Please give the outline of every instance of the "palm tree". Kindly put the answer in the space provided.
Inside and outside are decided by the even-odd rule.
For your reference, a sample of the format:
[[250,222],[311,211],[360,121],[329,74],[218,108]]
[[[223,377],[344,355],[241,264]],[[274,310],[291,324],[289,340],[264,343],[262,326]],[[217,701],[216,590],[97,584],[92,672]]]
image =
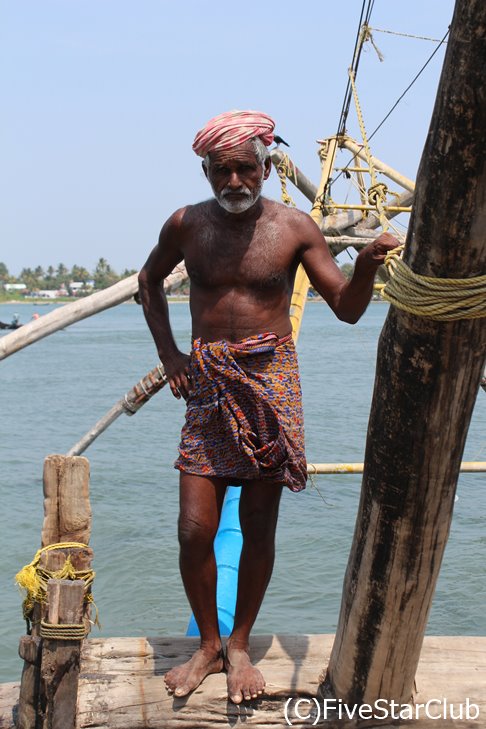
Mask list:
[[10,277],[9,274],[8,269],[5,263],[1,262],[0,263],[0,281],[6,283],[8,282]]

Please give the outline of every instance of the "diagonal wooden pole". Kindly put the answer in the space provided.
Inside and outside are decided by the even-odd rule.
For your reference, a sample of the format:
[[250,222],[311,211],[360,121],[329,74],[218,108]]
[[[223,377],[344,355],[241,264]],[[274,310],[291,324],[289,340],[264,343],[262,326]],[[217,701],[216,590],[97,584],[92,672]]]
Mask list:
[[[339,622],[325,682],[320,689],[347,703],[372,703],[378,699],[408,702],[412,697],[414,680],[430,608],[450,526],[460,462],[484,364],[486,348],[486,319],[439,322],[407,314],[392,306],[380,338],[374,396],[369,424],[362,491],[353,543],[346,573]],[[441,278],[469,278],[486,273],[486,164],[486,5],[483,0],[457,0],[435,107],[417,179],[416,197],[405,252],[405,262],[418,274]]]
[[[138,291],[138,274],[134,274],[105,289],[57,308],[42,316],[20,327],[0,340],[0,360],[4,359],[19,350],[70,325],[131,299]],[[188,277],[184,263],[180,263],[164,281],[164,290],[178,288]]]

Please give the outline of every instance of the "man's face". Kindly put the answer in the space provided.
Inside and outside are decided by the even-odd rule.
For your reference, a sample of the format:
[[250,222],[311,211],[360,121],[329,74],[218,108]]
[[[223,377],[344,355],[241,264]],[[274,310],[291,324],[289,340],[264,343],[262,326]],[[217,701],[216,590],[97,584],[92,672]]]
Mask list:
[[258,161],[251,143],[244,143],[238,147],[228,150],[211,152],[209,170],[203,165],[205,173],[210,183],[217,201],[228,213],[241,213],[253,206],[260,196],[264,179],[268,178],[270,171],[270,164],[262,166]]

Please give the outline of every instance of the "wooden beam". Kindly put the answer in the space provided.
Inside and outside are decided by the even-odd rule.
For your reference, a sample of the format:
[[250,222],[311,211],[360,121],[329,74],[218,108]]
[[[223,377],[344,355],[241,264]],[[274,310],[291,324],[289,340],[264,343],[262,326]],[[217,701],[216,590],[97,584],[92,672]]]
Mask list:
[[[46,458],[44,464],[44,520],[41,541],[43,547],[61,542],[74,542],[89,543],[91,528],[91,510],[89,498],[89,463],[86,458],[51,455]],[[18,714],[18,729],[38,729],[41,674],[41,648],[39,634],[39,620],[46,618],[48,609],[45,603],[35,603],[32,619],[32,635],[21,636],[18,655],[24,660],[21,681]],[[41,555],[41,566],[50,571],[54,571],[62,568],[68,555],[75,570],[90,570],[93,554],[92,549],[71,548],[47,551]],[[85,604],[83,608],[85,626],[90,626],[90,604]]]
[[[362,492],[353,543],[346,573],[339,623],[323,690],[345,701],[370,702],[380,698],[407,702],[411,697],[426,625],[451,522],[457,479],[471,414],[476,399],[486,352],[486,319],[439,322],[413,316],[391,307],[380,339],[374,395],[368,431]],[[483,161],[486,144],[486,6],[482,0],[457,0],[435,107],[417,179],[417,190],[404,259],[416,273],[434,277],[465,278],[484,274],[486,267],[486,168]]]
[[18,695],[17,720],[16,725],[18,729],[36,729],[40,674],[41,657],[40,640],[39,636],[26,635],[21,637],[19,645],[19,656],[24,661]]
[[[266,679],[265,695],[261,699],[236,706],[227,700],[226,677],[225,673],[209,676],[198,689],[184,699],[176,699],[167,694],[163,677],[166,672],[191,656],[197,644],[197,638],[145,637],[89,639],[83,642],[78,697],[77,729],[148,729],[212,729],[216,727],[243,726],[275,729],[286,726],[285,707],[289,698],[302,698],[301,714],[304,718],[312,707],[316,710],[315,700],[323,656],[329,656],[333,640],[333,635],[255,635],[251,641],[252,656]],[[483,718],[486,714],[486,637],[472,636],[437,637],[428,635],[425,639],[416,679],[417,685],[416,704],[444,697],[454,705],[456,717],[467,698],[480,709],[479,720],[468,720],[464,711],[462,718],[438,720],[422,717],[417,721],[404,721],[399,726],[417,729],[480,729],[484,724]],[[14,729],[18,684],[0,684],[0,726],[4,729]],[[318,721],[316,726],[332,729],[345,729],[349,724],[331,721]],[[313,726],[314,720],[302,719],[291,724],[303,728]],[[377,726],[387,729],[391,728],[391,722],[380,720]],[[322,712],[323,703],[321,698],[318,703]],[[471,718],[476,713],[472,707]]]
[[[81,640],[45,639],[43,641],[41,672],[40,701],[39,717],[41,729],[76,729],[76,712],[80,664]],[[52,625],[78,624],[82,622],[83,614],[84,584],[83,580],[49,580],[47,589],[48,593],[48,623]]]
[[45,546],[62,542],[77,542],[88,544],[90,539],[92,516],[89,495],[89,461],[83,457],[69,457],[62,455],[49,455],[44,462],[43,484],[44,490],[44,520],[42,532],[41,545]]
[[[227,700],[226,674],[210,675],[197,690],[184,699],[175,699],[167,694],[163,680],[164,673],[189,658],[198,641],[192,638],[119,638],[88,640],[83,644],[78,706],[78,729],[93,727],[120,729],[209,729],[216,727],[245,726],[273,729],[286,727],[285,708],[290,697],[303,699],[300,706],[302,719],[293,718],[292,725],[304,728],[313,726],[313,721],[305,718],[313,708],[316,713],[315,699],[322,656],[329,656],[333,637],[329,635],[256,635],[251,640],[252,656],[267,681],[263,698],[236,706]],[[466,697],[478,705],[482,717],[485,710],[486,638],[466,637],[427,637],[417,677],[417,700],[421,702],[445,696],[456,705],[464,702]],[[477,724],[463,720],[441,722],[433,720],[403,723],[417,729],[471,729]],[[315,725],[331,729],[345,729],[350,724],[329,720]],[[391,722],[378,721],[378,726],[389,729]],[[319,703],[322,721],[322,699]],[[292,717],[292,701],[288,711]]]
[[318,190],[312,181],[301,172],[301,171],[283,151],[279,149],[273,149],[270,153],[271,158],[274,165],[276,168],[284,159],[286,155],[289,160],[290,166],[294,174],[288,178],[312,204],[314,203]]
[[[138,274],[134,274],[108,288],[94,293],[86,297],[64,305],[32,321],[0,339],[0,360],[5,358],[25,347],[68,326],[126,301],[133,297],[138,291]],[[178,287],[188,277],[184,264],[180,263],[164,281],[164,289],[171,290]]]
[[136,413],[150,398],[166,385],[167,379],[161,363],[146,375],[119,400],[110,409],[81,439],[70,448],[66,455],[69,456],[77,456],[84,452],[98,436],[102,434],[121,414],[132,415]]
[[[377,172],[381,172],[390,179],[412,193],[415,188],[415,183],[410,179],[400,173],[385,163],[373,156],[372,157],[373,164]],[[357,157],[367,162],[366,154],[363,145],[359,144],[354,140],[348,137],[343,137],[342,146],[352,152]]]

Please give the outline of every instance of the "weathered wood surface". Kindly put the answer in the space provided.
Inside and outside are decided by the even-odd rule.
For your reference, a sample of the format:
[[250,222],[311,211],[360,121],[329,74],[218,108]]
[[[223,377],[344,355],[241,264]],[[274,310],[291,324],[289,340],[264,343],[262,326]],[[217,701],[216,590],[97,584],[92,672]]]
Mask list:
[[16,729],[17,725],[16,723],[18,716],[18,700],[20,688],[19,682],[8,683],[0,684],[0,729]]
[[[62,640],[44,638],[42,649],[39,712],[39,726],[43,729],[76,729],[76,713],[80,664],[81,640]],[[84,581],[48,580],[48,622],[53,625],[72,624],[80,624],[83,616]]]
[[68,457],[61,455],[49,455],[44,462],[43,486],[44,490],[44,520],[42,532],[42,547],[64,541],[70,541],[88,544],[90,539],[92,517],[89,496],[89,461],[82,457]]
[[[91,528],[91,510],[89,498],[89,463],[86,458],[52,455],[45,458],[43,479],[44,487],[44,520],[41,541],[42,547],[61,542],[72,542],[89,543]],[[39,624],[41,619],[47,617],[47,605],[36,603],[32,620],[32,636],[23,636],[20,640],[19,653],[24,662],[22,673],[18,715],[18,729],[35,729],[38,723],[37,718],[39,707],[39,690],[41,682],[41,653],[39,649]],[[68,556],[75,570],[84,571],[90,569],[94,552],[89,548],[69,548],[42,552],[40,566],[52,572],[62,568]],[[83,608],[83,619],[88,629],[90,625],[90,604],[85,604]]]
[[[289,177],[289,179],[311,203],[314,203],[317,193],[317,186],[306,176],[300,170],[290,159],[290,166],[293,171],[295,171],[295,176]],[[273,149],[270,154],[273,164],[277,167],[284,159],[286,155],[281,149]]]
[[[368,433],[362,492],[354,539],[346,573],[340,617],[328,672],[329,688],[340,700],[373,702],[377,696],[404,702],[410,698],[425,629],[451,521],[459,466],[484,364],[486,348],[486,319],[436,322],[407,314],[391,307],[380,339],[376,380]],[[467,278],[486,273],[486,167],[483,160],[486,141],[486,4],[481,0],[457,0],[436,104],[417,180],[417,191],[403,259],[417,273],[432,277]]]
[[[277,729],[285,726],[284,705],[289,696],[315,697],[318,685],[318,676],[324,660],[329,656],[333,639],[332,635],[307,635],[293,636],[277,635],[273,636],[255,636],[252,640],[253,655],[268,682],[264,699],[250,702],[238,708],[227,701],[225,674],[211,676],[187,699],[174,699],[166,693],[162,675],[173,666],[188,658],[197,642],[195,638],[121,638],[91,639],[83,642],[76,729],[208,729],[216,726],[231,727],[244,725]],[[468,698],[480,707],[480,721],[456,722],[429,720],[413,723],[405,721],[400,725],[405,729],[483,729],[486,724],[486,637],[425,637],[417,678],[416,703],[445,698],[450,702],[461,705]],[[0,729],[13,729],[19,684],[0,684]],[[390,729],[387,722],[379,721],[380,729]],[[293,726],[311,726],[309,720]],[[332,722],[320,725],[333,729]],[[302,705],[301,714],[305,713],[308,707]]]
[[[14,700],[18,701],[15,711],[17,729],[35,729],[36,723],[38,698],[40,677],[41,654],[40,645],[40,638],[37,636],[28,636],[26,635],[21,637],[19,647],[19,657],[24,660],[21,678],[21,683]],[[2,715],[0,712],[0,727],[2,727]]]
[[[266,727],[285,727],[284,704],[289,696],[311,697],[316,695],[319,674],[330,653],[333,636],[313,636],[255,636],[252,641],[252,655],[267,680],[266,698],[237,707],[227,701],[225,674],[211,676],[187,699],[174,699],[164,690],[163,675],[168,669],[189,657],[198,641],[192,638],[91,640],[86,642],[83,649],[78,708],[78,729],[90,727],[100,729],[141,729],[147,727],[166,729],[244,725]],[[447,697],[449,701],[463,702],[466,696],[480,705],[486,718],[486,638],[444,638],[426,638],[417,680],[418,700]],[[467,727],[466,723],[445,723],[440,727]],[[415,725],[414,729],[436,725],[429,722]],[[310,726],[307,720],[293,726]],[[471,723],[469,729],[482,725]],[[386,724],[378,722],[385,729]]]
[[[88,458],[55,454],[47,456],[44,462],[43,484],[44,490],[44,519],[41,542],[43,547],[64,542],[78,542],[88,545],[91,535],[92,513],[89,495],[89,484],[90,472]],[[89,548],[71,547],[44,552],[41,556],[41,566],[52,572],[62,568],[68,556],[75,571],[85,571],[92,568],[93,550]],[[90,625],[91,605],[87,602],[84,607],[84,619],[88,630]],[[46,616],[45,608],[42,617]]]

